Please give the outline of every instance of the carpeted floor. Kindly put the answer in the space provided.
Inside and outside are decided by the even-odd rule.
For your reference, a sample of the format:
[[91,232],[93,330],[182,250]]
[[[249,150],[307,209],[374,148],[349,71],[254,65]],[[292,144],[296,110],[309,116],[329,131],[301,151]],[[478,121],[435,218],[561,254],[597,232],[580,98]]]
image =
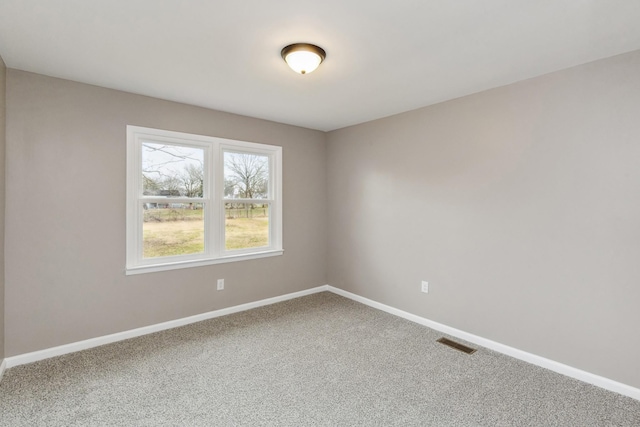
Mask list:
[[309,425],[348,426],[640,426],[640,402],[481,348],[471,356],[437,343],[440,333],[330,293],[322,293],[19,367],[8,370],[0,384],[0,426],[204,426],[305,426]]

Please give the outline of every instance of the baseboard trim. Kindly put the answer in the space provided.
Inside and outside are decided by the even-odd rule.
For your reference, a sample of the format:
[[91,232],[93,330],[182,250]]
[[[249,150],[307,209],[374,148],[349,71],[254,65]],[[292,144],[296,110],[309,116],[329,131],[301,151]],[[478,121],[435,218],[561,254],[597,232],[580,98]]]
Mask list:
[[0,381],[5,370],[13,367],[120,341],[169,329],[277,303],[321,292],[328,291],[366,305],[383,311],[472,343],[579,380],[635,399],[640,401],[640,389],[594,374],[524,351],[427,319],[355,294],[329,285],[324,285],[318,287],[244,304],[139,328],[85,340],[55,347],[5,358],[0,364]]
[[3,361],[2,369],[8,369],[13,367],[46,359],[128,339],[186,325],[214,318],[244,311],[285,301],[329,290],[328,284],[318,287],[239,305],[157,324],[76,342],[51,348],[9,357]]
[[553,371],[567,376],[635,399],[640,401],[640,389],[591,373],[530,353],[439,323],[392,307],[332,286],[328,285],[328,291],[380,310],[428,327],[438,331],[515,358]]

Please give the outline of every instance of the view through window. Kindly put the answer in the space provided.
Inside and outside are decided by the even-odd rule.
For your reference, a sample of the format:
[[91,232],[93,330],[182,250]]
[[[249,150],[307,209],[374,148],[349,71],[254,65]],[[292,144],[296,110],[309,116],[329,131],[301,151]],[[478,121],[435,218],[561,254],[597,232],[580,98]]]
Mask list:
[[224,152],[224,158],[225,180],[224,184],[225,210],[225,249],[242,249],[269,246],[269,214],[270,210],[269,193],[269,156],[246,153]]
[[128,126],[127,227],[127,273],[153,271],[278,254],[282,252],[281,231],[281,147],[132,126]]
[[148,201],[143,201],[143,257],[148,258],[203,253],[205,248],[204,215],[205,204],[203,200],[204,188],[204,162],[205,150],[201,148],[148,142],[142,142],[142,172],[143,195]]

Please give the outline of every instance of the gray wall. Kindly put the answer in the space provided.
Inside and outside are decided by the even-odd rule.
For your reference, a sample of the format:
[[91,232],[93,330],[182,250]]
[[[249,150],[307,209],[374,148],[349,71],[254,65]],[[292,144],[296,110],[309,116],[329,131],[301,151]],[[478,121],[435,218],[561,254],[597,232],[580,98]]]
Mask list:
[[[6,355],[11,356],[293,292],[326,284],[326,157],[324,133],[101,88],[10,69],[7,76],[6,277]],[[283,146],[284,230],[284,256],[264,259],[125,277],[125,156],[127,124],[237,139]],[[217,278],[225,278],[225,291],[215,291]]]
[[[318,132],[12,70],[7,74],[6,235],[5,353],[11,356],[322,285],[328,282],[343,289],[496,341],[640,388],[640,343],[637,339],[640,292],[640,143],[640,52],[635,52],[407,113],[325,134]],[[125,277],[125,126],[131,124],[275,144],[284,146],[284,256],[244,262]],[[429,295],[419,293],[419,281],[425,279],[432,285]],[[215,292],[215,279],[226,278],[227,290]]]
[[5,152],[6,140],[5,136],[6,96],[6,68],[2,57],[0,57],[0,364],[5,355],[4,336],[4,318],[5,306],[4,302],[5,272],[4,230],[5,222]]
[[[329,253],[328,278],[331,285],[483,337],[640,388],[640,343],[638,339],[640,284],[640,51],[630,53],[407,113],[332,132],[328,136]],[[430,281],[430,294],[420,294],[420,280]]]

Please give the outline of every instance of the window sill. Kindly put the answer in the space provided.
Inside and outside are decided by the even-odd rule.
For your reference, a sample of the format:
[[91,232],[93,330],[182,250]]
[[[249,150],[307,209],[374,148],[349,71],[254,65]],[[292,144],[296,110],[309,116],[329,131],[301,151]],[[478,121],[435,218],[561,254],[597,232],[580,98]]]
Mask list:
[[168,263],[146,265],[142,266],[130,267],[125,270],[125,275],[132,275],[157,272],[195,267],[241,261],[264,258],[268,257],[279,256],[283,254],[284,250],[271,250],[267,251],[247,254],[240,254],[227,256],[219,258]]

